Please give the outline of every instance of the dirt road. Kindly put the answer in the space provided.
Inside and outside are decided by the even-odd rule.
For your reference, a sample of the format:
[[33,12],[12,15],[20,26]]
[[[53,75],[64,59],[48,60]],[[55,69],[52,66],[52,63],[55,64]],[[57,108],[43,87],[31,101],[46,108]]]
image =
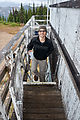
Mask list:
[[22,27],[19,27],[15,26],[17,27],[12,27],[4,25],[0,25],[0,50],[5,47],[6,43],[7,45],[8,43],[11,39]]
[[5,46],[11,39],[14,35],[10,34],[6,32],[1,32],[0,30],[0,51],[4,46],[5,48]]
[[[2,50],[5,46],[6,45],[7,45],[12,38],[23,26],[19,27],[15,26],[17,27],[13,27],[6,25],[4,25],[0,24],[0,50]],[[1,71],[5,63],[5,62],[4,60],[1,64],[0,62],[0,71]]]

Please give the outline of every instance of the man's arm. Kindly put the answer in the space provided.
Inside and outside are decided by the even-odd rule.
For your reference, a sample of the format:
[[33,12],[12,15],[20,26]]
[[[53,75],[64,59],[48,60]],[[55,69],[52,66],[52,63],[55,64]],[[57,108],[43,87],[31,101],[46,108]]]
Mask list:
[[54,49],[52,41],[50,39],[49,48],[49,53],[48,51],[47,56],[49,56],[52,52]]
[[32,50],[33,46],[33,40],[31,40],[29,44],[27,46],[27,50],[30,51]]

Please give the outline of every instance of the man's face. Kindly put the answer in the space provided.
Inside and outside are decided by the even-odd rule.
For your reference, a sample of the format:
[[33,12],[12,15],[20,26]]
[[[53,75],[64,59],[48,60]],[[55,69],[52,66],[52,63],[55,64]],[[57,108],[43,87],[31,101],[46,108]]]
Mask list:
[[46,36],[46,32],[45,29],[40,29],[38,33],[39,35],[39,37],[44,38]]

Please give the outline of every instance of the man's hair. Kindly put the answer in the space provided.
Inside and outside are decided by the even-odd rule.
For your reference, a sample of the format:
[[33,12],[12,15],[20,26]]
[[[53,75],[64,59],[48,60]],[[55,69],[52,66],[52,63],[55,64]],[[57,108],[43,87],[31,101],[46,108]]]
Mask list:
[[40,29],[43,29],[47,32],[46,26],[40,26],[38,31],[40,31]]

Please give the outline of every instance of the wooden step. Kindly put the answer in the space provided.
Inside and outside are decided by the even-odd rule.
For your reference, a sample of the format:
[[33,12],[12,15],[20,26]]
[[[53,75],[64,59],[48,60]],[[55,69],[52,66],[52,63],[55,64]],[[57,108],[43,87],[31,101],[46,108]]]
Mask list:
[[66,119],[63,106],[61,95],[60,91],[57,89],[58,88],[52,85],[24,85],[24,90],[23,105],[23,120],[66,120]]
[[52,113],[48,114],[50,113],[46,114],[36,114],[38,113],[34,114],[28,114],[30,113],[24,115],[26,116],[23,117],[27,118],[22,120],[27,120],[31,119],[36,120],[36,119],[40,120],[38,119],[45,120],[49,120],[47,119],[54,120],[65,120],[65,118],[64,114],[59,113],[61,114],[50,114]]

